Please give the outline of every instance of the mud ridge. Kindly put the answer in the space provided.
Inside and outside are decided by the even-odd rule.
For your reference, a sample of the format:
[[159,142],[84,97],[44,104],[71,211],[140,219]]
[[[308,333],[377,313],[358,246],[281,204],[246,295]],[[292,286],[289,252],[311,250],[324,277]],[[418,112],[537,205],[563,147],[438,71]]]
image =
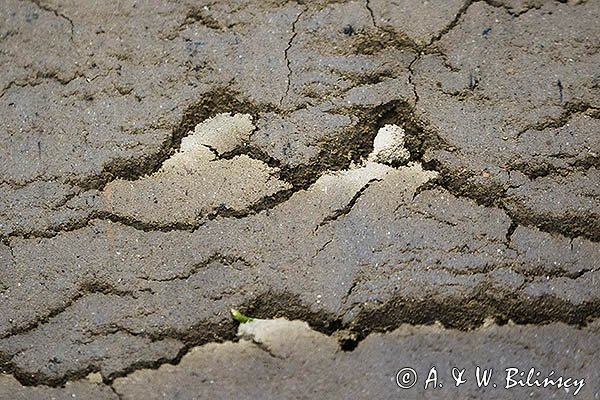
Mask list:
[[[467,301],[461,297],[439,301],[430,299],[406,299],[401,296],[394,297],[382,304],[365,306],[350,323],[344,324],[341,319],[323,311],[314,312],[295,295],[283,292],[267,291],[237,307],[245,314],[255,318],[270,319],[282,317],[291,320],[301,320],[307,322],[312,329],[337,338],[343,351],[351,351],[368,335],[375,332],[390,332],[404,324],[417,325],[427,325],[439,322],[446,328],[467,331],[483,326],[484,320],[493,318],[499,326],[511,321],[517,324],[543,324],[553,322],[561,322],[582,327],[591,321],[600,317],[600,305],[598,301],[574,305],[551,296],[545,296],[531,300],[528,296],[505,292],[501,298],[488,295],[488,287],[483,283]],[[149,362],[134,363],[105,379],[104,384],[110,384],[115,378],[125,376],[139,369],[156,369],[165,364],[177,365],[192,348],[201,344],[229,341],[236,341],[237,324],[227,315],[217,322],[200,321],[186,332],[174,331],[164,331],[159,335],[144,335],[154,340],[173,338],[181,341],[185,344],[173,359],[160,359]],[[72,371],[59,379],[49,379],[21,371],[14,367],[7,354],[0,356],[0,365],[3,372],[13,374],[21,384],[29,386],[36,385],[61,386],[67,381],[81,379],[90,373],[100,371],[97,366],[91,365],[82,370]],[[137,335],[117,326],[116,330]]]
[[529,126],[524,127],[521,131],[518,132],[516,138],[518,138],[524,133],[529,130],[542,131],[549,128],[559,128],[567,125],[573,116],[577,114],[585,114],[597,119],[600,118],[600,109],[593,107],[585,102],[571,102],[573,103],[568,103],[563,106],[564,110],[557,118],[549,118]]
[[[65,300],[61,306],[49,310],[46,314],[41,316],[36,320],[24,325],[16,327],[0,337],[2,339],[21,334],[27,333],[34,330],[65,311],[72,306],[80,299],[88,295],[96,293],[107,294],[111,294],[121,296],[135,297],[135,292],[117,290],[108,284],[101,282],[86,282],[81,284],[73,296]],[[3,369],[2,364],[0,361],[0,369]]]
[[572,212],[567,212],[563,217],[558,217],[545,214],[534,214],[524,208],[516,206],[513,210],[504,209],[514,221],[521,225],[526,225],[535,226],[539,229],[551,233],[557,233],[570,238],[583,237],[594,242],[600,242],[600,215],[595,213],[587,214],[580,214]]
[[553,322],[561,322],[571,325],[584,326],[591,321],[600,317],[600,302],[596,301],[575,305],[548,295],[533,300],[524,295],[515,296],[514,293],[505,293],[500,300],[497,296],[489,296],[487,285],[483,285],[468,299],[461,298],[442,302],[426,300],[415,301],[411,300],[407,301],[401,297],[392,299],[381,305],[372,309],[366,308],[346,327],[358,343],[372,332],[388,332],[404,324],[416,325],[431,324],[439,321],[447,329],[472,330],[482,326],[485,320],[491,318],[501,325],[511,321],[519,325],[534,324],[545,324]]

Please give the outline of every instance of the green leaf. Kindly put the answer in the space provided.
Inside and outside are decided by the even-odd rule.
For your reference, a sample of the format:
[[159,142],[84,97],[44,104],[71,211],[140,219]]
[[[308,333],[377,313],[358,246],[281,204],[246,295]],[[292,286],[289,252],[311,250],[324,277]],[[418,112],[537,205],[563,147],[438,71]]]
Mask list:
[[254,318],[246,316],[236,309],[232,309],[230,310],[231,312],[232,318],[242,324],[245,323],[251,322],[255,320]]

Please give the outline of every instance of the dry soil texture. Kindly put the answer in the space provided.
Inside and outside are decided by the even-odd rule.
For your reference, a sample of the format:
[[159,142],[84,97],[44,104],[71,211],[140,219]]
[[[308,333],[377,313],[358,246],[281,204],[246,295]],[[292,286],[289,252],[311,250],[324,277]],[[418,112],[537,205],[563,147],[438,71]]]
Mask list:
[[[475,389],[472,371],[477,365],[502,371],[512,366],[586,380],[577,397],[600,399],[600,369],[596,352],[600,341],[600,2],[539,0],[323,1],[158,1],[2,0],[0,7],[0,366],[0,398],[254,398],[399,398],[573,398],[575,388]],[[311,324],[273,322],[264,330],[241,327],[241,340],[228,310],[233,307],[257,317],[299,319]],[[436,362],[447,385],[439,392],[423,389],[423,374]],[[398,387],[395,372],[413,364],[420,384],[405,391]],[[470,388],[452,390],[451,367],[467,368]]]

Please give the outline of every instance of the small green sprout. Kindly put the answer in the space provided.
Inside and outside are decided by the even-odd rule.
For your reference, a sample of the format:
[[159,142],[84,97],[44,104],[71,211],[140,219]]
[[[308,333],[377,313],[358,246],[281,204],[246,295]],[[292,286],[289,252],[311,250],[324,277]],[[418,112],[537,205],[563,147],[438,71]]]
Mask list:
[[230,311],[233,319],[237,321],[241,324],[251,322],[255,320],[254,318],[246,316],[247,315],[242,314],[239,310],[235,309],[231,309]]

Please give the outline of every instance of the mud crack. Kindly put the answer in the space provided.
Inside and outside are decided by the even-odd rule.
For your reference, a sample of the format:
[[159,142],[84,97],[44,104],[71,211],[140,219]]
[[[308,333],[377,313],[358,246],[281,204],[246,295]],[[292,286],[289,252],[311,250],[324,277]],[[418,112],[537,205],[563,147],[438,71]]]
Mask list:
[[55,9],[43,4],[41,0],[30,0],[31,2],[41,9],[52,13],[57,17],[64,19],[69,24],[70,28],[70,40],[73,44],[74,42],[74,25],[73,21],[69,17]]
[[279,106],[281,107],[283,102],[288,96],[291,85],[291,81],[293,72],[291,67],[291,63],[289,59],[289,52],[298,33],[296,29],[296,26],[302,15],[306,10],[301,10],[298,14],[292,24],[291,30],[292,34],[284,51],[284,58],[286,63],[287,71],[288,71],[286,81],[286,89],[279,102]]
[[600,119],[600,109],[594,107],[589,104],[581,102],[574,103],[569,103],[564,106],[564,111],[557,117],[553,118],[549,118],[531,125],[526,126],[518,132],[515,138],[516,139],[520,138],[524,133],[530,130],[541,131],[553,128],[560,128],[568,124],[572,117],[578,114],[585,114],[597,119]]
[[350,212],[358,200],[373,182],[379,182],[383,179],[379,178],[373,178],[368,182],[358,191],[354,195],[347,205],[340,209],[336,210],[330,215],[326,216],[319,224],[317,227],[323,226],[331,222],[335,221],[339,218],[350,213]]
[[365,6],[367,10],[369,13],[373,27],[378,28],[378,27],[374,14],[374,12],[371,6],[370,1],[371,0],[365,0]]

